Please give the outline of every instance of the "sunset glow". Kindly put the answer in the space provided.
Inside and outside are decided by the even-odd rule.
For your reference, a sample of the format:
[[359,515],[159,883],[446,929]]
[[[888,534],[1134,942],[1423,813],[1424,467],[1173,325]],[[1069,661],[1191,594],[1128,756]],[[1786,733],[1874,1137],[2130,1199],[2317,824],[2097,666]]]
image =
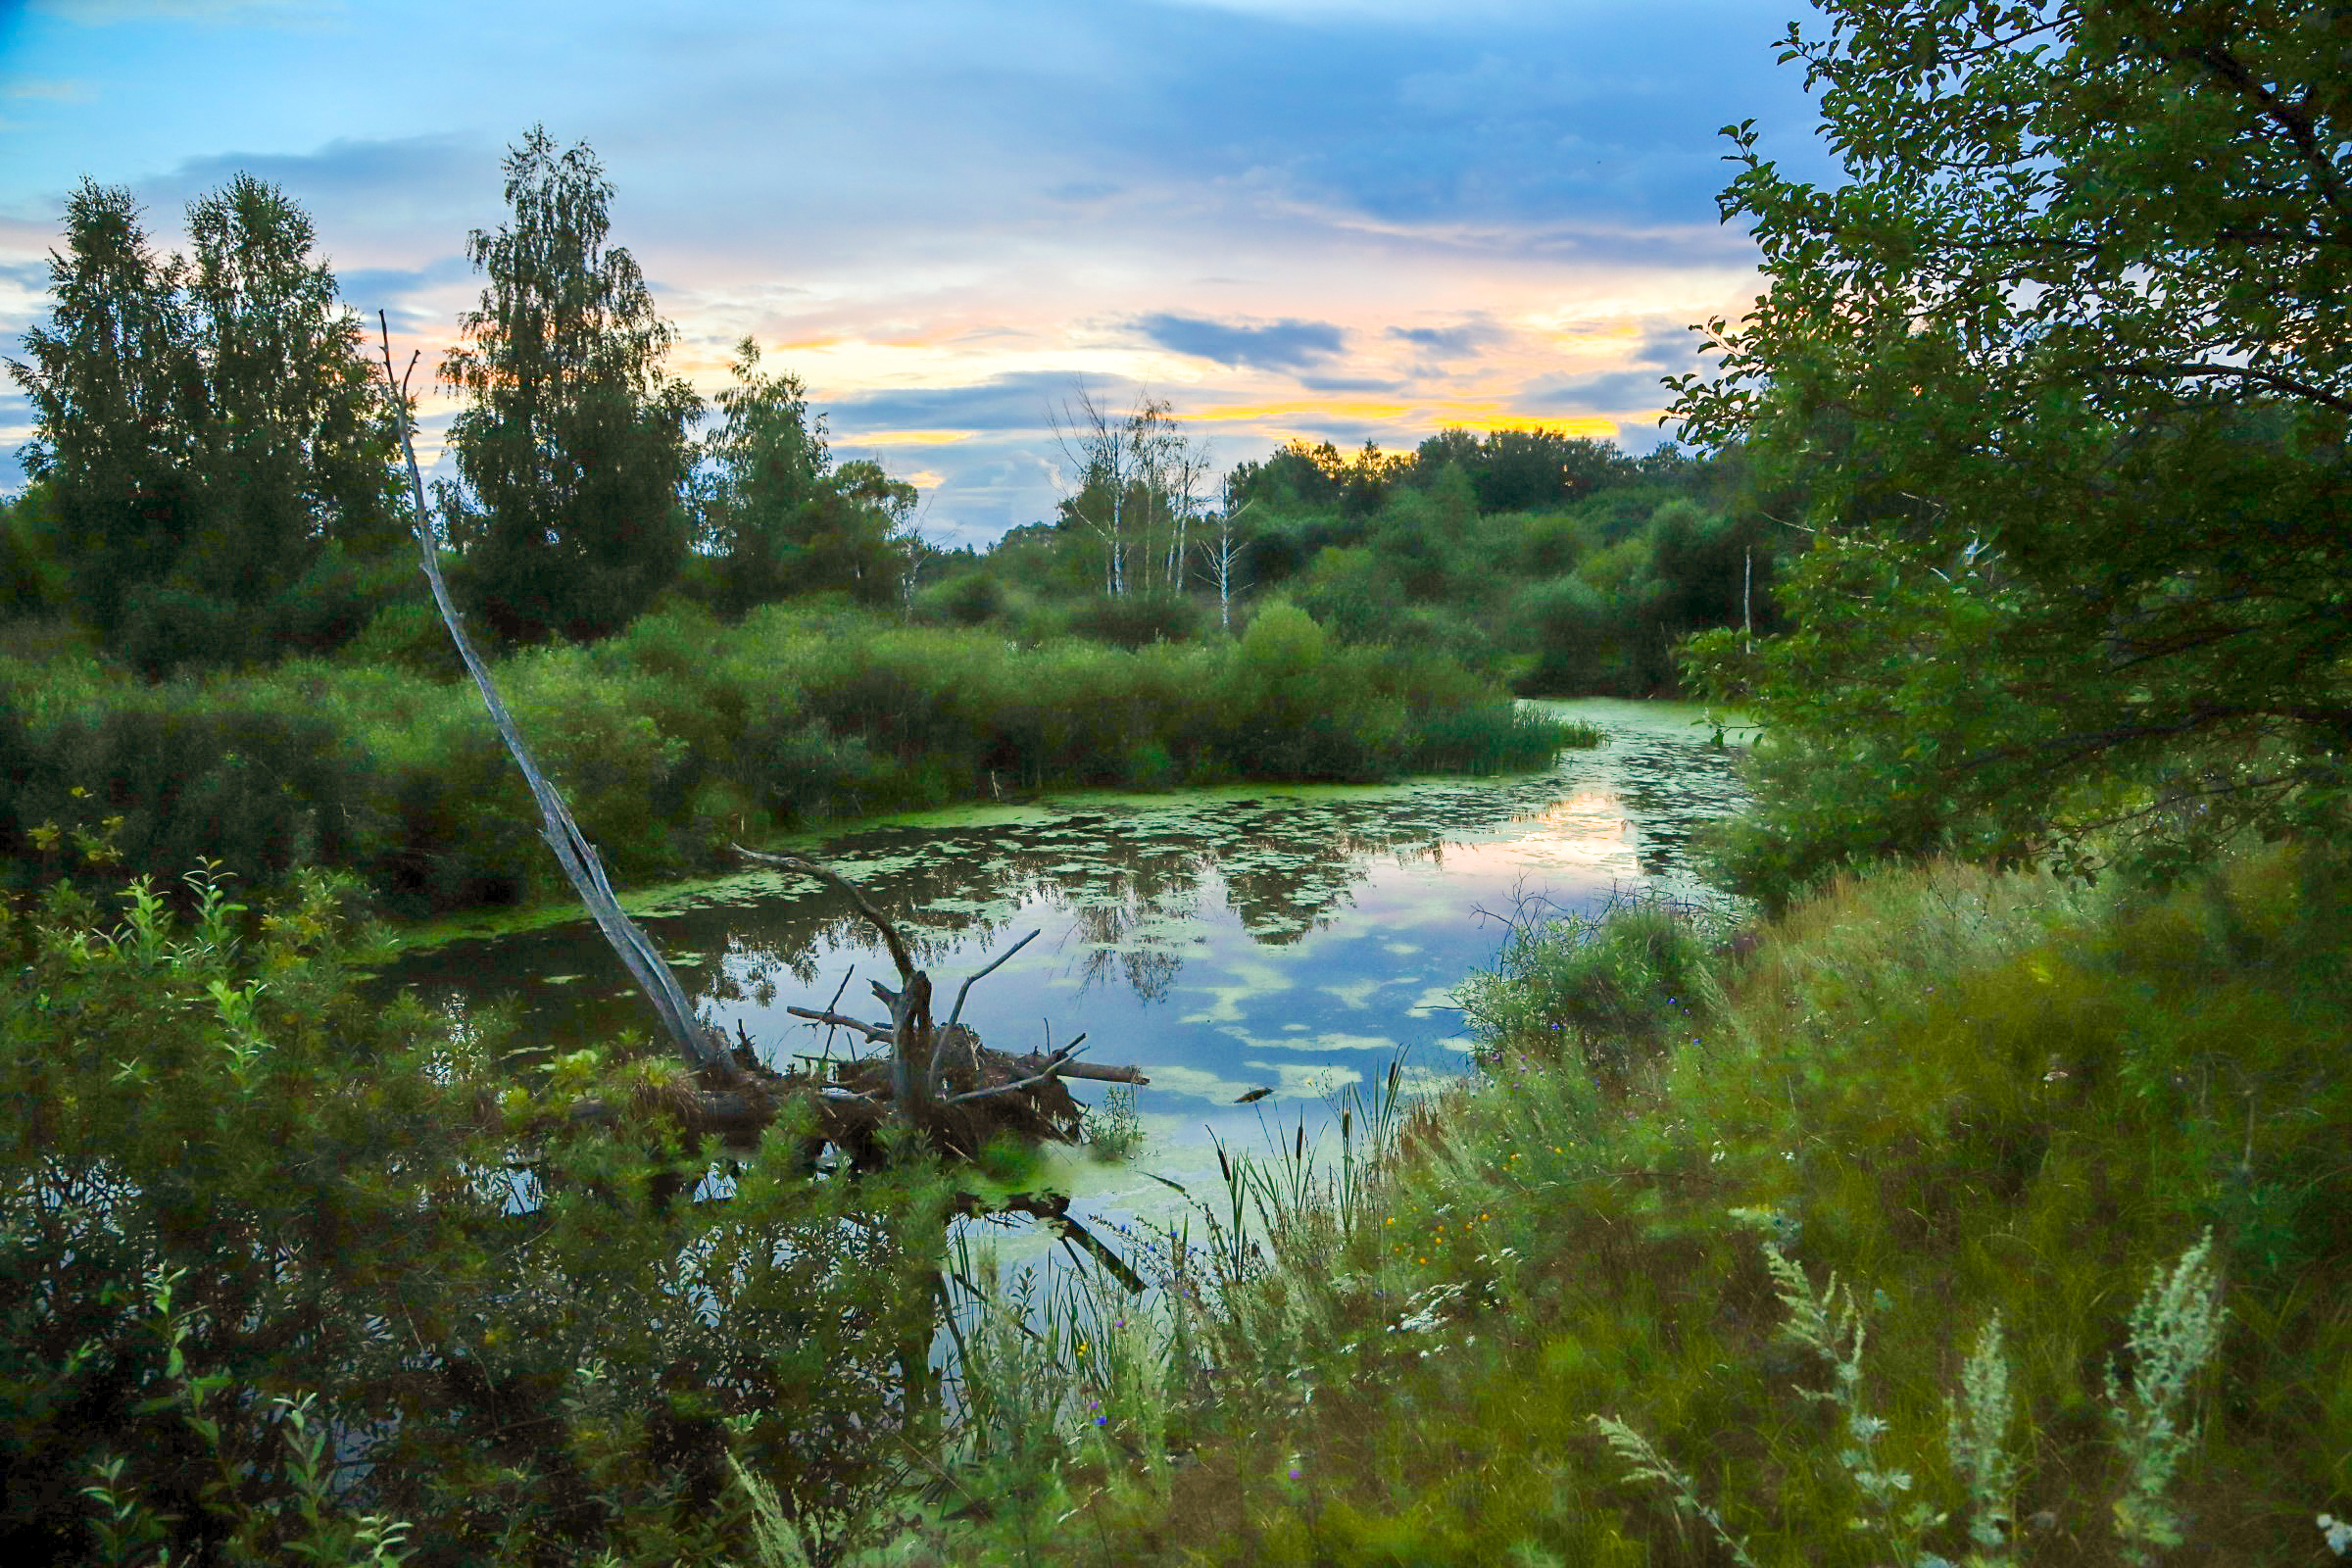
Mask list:
[[[1756,289],[1753,246],[1714,220],[1723,110],[1676,83],[1705,79],[1746,113],[1808,123],[1802,93],[1771,62],[1781,12],[1752,0],[1286,6],[912,0],[884,14],[858,5],[712,6],[672,14],[598,4],[316,6],[36,0],[0,11],[0,352],[22,359],[22,333],[47,317],[47,264],[67,195],[83,176],[133,191],[158,250],[182,248],[185,205],[242,170],[277,183],[310,213],[347,301],[367,318],[388,312],[396,356],[437,365],[482,286],[464,257],[467,231],[504,222],[501,158],[533,122],[593,149],[613,187],[612,243],[630,250],[678,338],[669,366],[708,396],[727,386],[737,342],[756,339],[763,372],[797,374],[844,454],[919,453],[927,528],[967,544],[1054,514],[1066,465],[1054,430],[1081,397],[1122,412],[1151,396],[1199,428],[1222,468],[1296,439],[1406,451],[1441,428],[1565,430],[1643,451],[1661,439],[1662,376],[1695,368],[1689,322],[1738,314]],[[13,383],[0,388],[0,488],[15,488],[30,407]],[[437,386],[423,393],[421,457],[448,477],[440,437],[458,404]]]

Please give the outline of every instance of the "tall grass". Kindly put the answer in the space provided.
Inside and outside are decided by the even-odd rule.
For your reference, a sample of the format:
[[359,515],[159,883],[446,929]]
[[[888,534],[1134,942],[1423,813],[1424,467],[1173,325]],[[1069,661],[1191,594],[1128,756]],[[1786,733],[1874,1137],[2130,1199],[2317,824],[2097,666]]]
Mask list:
[[[1523,921],[1515,956],[1466,995],[1485,1070],[1478,1084],[1400,1119],[1395,1153],[1344,1210],[1333,1194],[1295,1202],[1305,1142],[1239,1161],[1202,1217],[1220,1280],[1191,1317],[1203,1373],[1167,1418],[1189,1448],[1152,1488],[1106,1458],[1080,1464],[1051,1550],[1064,1561],[1792,1563],[2305,1562],[2323,1557],[2351,1490],[2352,1311],[2330,1285],[2352,1262],[2352,1088],[2342,1072],[2352,996],[2352,857],[2317,845],[2248,849],[2196,885],[2162,896],[1939,863],[1841,877],[1771,924],[1733,935],[1638,907],[1604,921]],[[1634,1025],[1612,1051],[1589,1050],[1610,1016]]]
[[[551,647],[514,655],[496,671],[512,710],[617,878],[681,874],[721,864],[726,842],[863,815],[1067,786],[1160,787],[1246,777],[1360,780],[1419,771],[1482,771],[1542,765],[1564,744],[1592,741],[1531,713],[1445,658],[1331,646],[1303,613],[1279,605],[1260,613],[1241,640],[1122,650],[1081,640],[1023,649],[983,631],[906,627],[887,616],[835,608],[768,606],[729,628],[688,607],[646,618],[595,648]],[[353,870],[401,913],[553,895],[555,868],[529,827],[537,815],[469,688],[393,665],[296,660],[265,672],[145,685],[69,651],[47,660],[0,659],[0,849],[20,883],[80,870],[72,836],[121,816],[111,835],[129,866],[168,880],[199,857],[215,858],[252,888],[271,887],[304,862]]]

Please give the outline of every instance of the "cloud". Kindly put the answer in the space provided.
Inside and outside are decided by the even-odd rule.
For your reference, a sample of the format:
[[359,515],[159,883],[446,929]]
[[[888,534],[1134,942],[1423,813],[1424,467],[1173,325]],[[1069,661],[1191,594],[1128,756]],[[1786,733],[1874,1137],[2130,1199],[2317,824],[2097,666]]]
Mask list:
[[1686,325],[1657,323],[1645,326],[1634,358],[1636,364],[1660,367],[1678,372],[1694,368],[1699,364],[1698,351],[1703,339]]
[[1470,321],[1447,327],[1388,327],[1386,336],[1443,356],[1467,357],[1499,340],[1504,334],[1490,321]]
[[[1015,432],[1048,435],[1065,401],[1074,403],[1081,390],[1076,377],[1057,371],[1012,372],[968,385],[892,389],[853,393],[823,401],[831,424],[849,429]],[[1101,407],[1122,411],[1134,397],[1138,384],[1119,378],[1088,377],[1087,390]]]
[[1264,325],[1249,325],[1156,313],[1143,318],[1136,323],[1149,339],[1166,349],[1233,367],[1275,370],[1296,369],[1342,354],[1346,333],[1334,323],[1287,318]]
[[96,94],[82,81],[21,77],[9,80],[0,90],[7,98],[69,104],[92,103]]
[[865,431],[853,434],[840,434],[832,438],[832,445],[867,447],[929,446],[960,442],[970,439],[975,431],[956,429],[897,429]]
[[281,187],[319,222],[321,231],[362,227],[440,231],[461,214],[491,222],[504,208],[490,208],[500,189],[496,150],[456,136],[436,132],[391,138],[337,137],[307,153],[230,151],[185,159],[151,188],[186,199],[220,186],[240,172]]
[[1407,389],[1405,383],[1387,377],[1321,377],[1301,376],[1300,385],[1310,391],[1321,393],[1361,392],[1398,393]]
[[474,274],[471,266],[462,254],[441,257],[416,268],[363,267],[337,270],[338,292],[355,306],[368,310],[429,289],[466,280]]
[[1580,409],[1618,411],[1647,410],[1661,407],[1671,398],[1654,369],[1628,369],[1595,372],[1562,377],[1543,382],[1527,390],[1518,401],[1522,408],[1569,406]]
[[0,495],[13,495],[23,490],[27,481],[22,466],[21,449],[33,435],[33,414],[30,398],[14,392],[0,393]]

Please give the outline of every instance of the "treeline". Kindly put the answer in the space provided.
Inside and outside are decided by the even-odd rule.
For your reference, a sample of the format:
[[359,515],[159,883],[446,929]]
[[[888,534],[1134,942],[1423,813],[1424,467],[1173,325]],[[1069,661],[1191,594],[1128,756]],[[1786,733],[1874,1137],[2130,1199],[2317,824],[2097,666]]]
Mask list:
[[[243,173],[188,209],[189,254],[159,255],[127,191],[86,181],[67,201],[65,248],[51,258],[51,316],[26,334],[27,360],[8,367],[32,403],[35,436],[23,455],[31,484],[7,506],[0,560],[14,619],[67,619],[145,677],[345,649],[370,659],[427,636],[430,618],[414,577],[414,505],[400,462],[393,397],[364,322],[341,302],[307,215],[278,189]],[[899,593],[915,491],[870,463],[836,464],[797,377],[763,372],[748,339],[713,410],[663,366],[673,339],[627,250],[606,245],[611,188],[585,146],[561,150],[537,128],[506,160],[509,221],[466,245],[486,286],[437,375],[466,400],[448,434],[459,478],[435,484],[429,504],[460,602],[507,646],[610,636],[671,590],[731,615],[789,594],[835,591],[877,605]]]
[[[1408,455],[1294,442],[1265,460],[1241,464],[1222,477],[1214,507],[1175,487],[1199,466],[1163,405],[1146,401],[1127,420],[1133,462],[1119,508],[1096,477],[1063,503],[1056,519],[1010,531],[987,553],[936,560],[908,603],[913,615],[941,624],[993,624],[1030,642],[1076,634],[1130,646],[1209,635],[1277,597],[1300,607],[1342,642],[1447,656],[1526,696],[1655,696],[1680,689],[1677,645],[1694,630],[1746,627],[1760,635],[1782,627],[1770,594],[1789,533],[1765,521],[1771,498],[1754,494],[1736,452],[1694,462],[1671,445],[1637,460],[1612,443],[1546,430],[1442,431]],[[1155,445],[1180,456],[1149,461]]]
[[[606,244],[611,187],[585,146],[563,150],[534,128],[507,159],[508,221],[466,243],[485,288],[436,373],[466,401],[448,433],[458,478],[435,483],[428,504],[455,592],[480,628],[506,648],[607,638],[665,599],[733,619],[782,600],[831,593],[934,625],[995,626],[1033,646],[1072,635],[1131,647],[1235,629],[1269,596],[1290,597],[1343,641],[1447,655],[1529,695],[1646,694],[1675,688],[1675,642],[1694,629],[1770,620],[1775,541],[1727,460],[1692,464],[1671,446],[1637,462],[1611,444],[1547,430],[1442,431],[1409,455],[1298,443],[1218,474],[1164,400],[1118,414],[1082,393],[1054,416],[1078,479],[1053,519],[1014,530],[985,554],[942,549],[915,525],[916,490],[868,462],[837,463],[799,378],[763,368],[756,342],[739,344],[731,383],[709,404],[663,368],[674,339],[627,250]],[[0,559],[18,647],[44,646],[26,623],[69,624],[142,677],[261,664],[292,653],[435,664],[440,632],[413,575],[414,506],[398,459],[394,400],[362,320],[340,302],[307,216],[277,189],[242,173],[188,209],[189,255],[158,255],[127,191],[85,182],[67,202],[65,248],[51,259],[51,313],[10,369],[34,404],[28,489],[6,506]]]

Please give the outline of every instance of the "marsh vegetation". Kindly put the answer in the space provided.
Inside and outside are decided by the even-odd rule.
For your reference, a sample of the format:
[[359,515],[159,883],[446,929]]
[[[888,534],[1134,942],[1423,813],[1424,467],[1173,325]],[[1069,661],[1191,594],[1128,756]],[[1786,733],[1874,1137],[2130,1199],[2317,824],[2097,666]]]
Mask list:
[[[155,257],[127,194],[88,183],[70,200],[47,324],[28,336],[33,486],[8,504],[0,693],[0,1379],[8,1547],[23,1560],[394,1563],[2314,1563],[2352,1550],[2352,841],[2346,218],[2341,8],[1886,7],[1822,0],[1826,27],[1791,27],[1844,182],[1805,185],[1736,123],[1725,213],[1750,222],[1770,288],[1674,394],[1696,459],[1529,432],[1440,432],[1407,457],[1295,446],[1215,484],[1167,407],[1067,410],[1074,484],[1058,514],[974,555],[924,541],[904,480],[831,456],[802,388],[744,345],[709,433],[641,275],[606,239],[602,172],[534,129],[508,163],[512,222],[468,246],[486,290],[439,372],[465,396],[454,486],[402,490],[407,397],[370,370],[299,209],[242,175],[190,211],[191,258]],[[816,1064],[741,1138],[696,1120],[713,1087],[786,1071],[667,1012],[653,1045],[608,1004],[569,1038],[510,1005],[428,1005],[391,981],[379,915],[546,909],[560,810],[522,788],[413,581],[413,547],[447,576],[551,777],[624,886],[843,833],[869,875],[817,878],[878,931],[901,910],[882,1065]],[[1178,990],[1200,903],[1261,957],[1377,939],[1396,973],[1329,988],[1350,1013],[1459,1007],[1470,1060],[1446,1081],[1359,1068],[1317,1117],[1273,1034],[1373,1035],[1244,1013],[1258,975],[1200,987],[1268,1071],[1186,1166],[1152,1165],[1153,1102],[1051,1104],[1107,1157],[1056,1163],[1044,1137],[940,1138],[927,972],[1052,903],[1079,941],[1042,966],[1046,1082],[1070,1046],[1059,996],[1113,974],[1147,1008]],[[1485,953],[1443,973],[1341,916],[1381,881],[1505,870],[1513,792],[1557,790],[1560,748],[1601,739],[1512,694],[1700,695],[1754,795],[1696,846],[1705,888],[1531,884],[1496,900]],[[831,979],[848,912],[811,905],[808,927],[708,941],[707,1011]],[[1118,1266],[1038,1267],[1083,1171],[1172,1195],[1098,1228]],[[975,833],[929,821],[852,831],[876,811],[962,806]],[[815,1115],[835,1096],[881,1107],[853,1138]],[[1385,797],[1290,790],[1441,770]],[[1680,859],[1684,823],[1626,854]]]

